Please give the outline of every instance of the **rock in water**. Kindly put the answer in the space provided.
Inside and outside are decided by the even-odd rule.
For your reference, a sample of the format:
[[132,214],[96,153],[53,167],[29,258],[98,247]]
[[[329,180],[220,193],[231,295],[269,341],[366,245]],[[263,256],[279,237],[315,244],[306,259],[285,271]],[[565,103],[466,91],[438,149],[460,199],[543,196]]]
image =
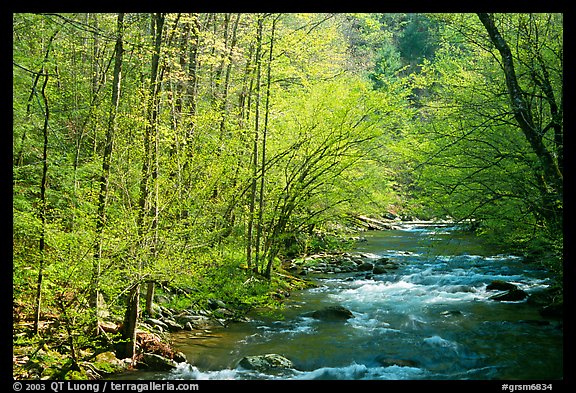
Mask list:
[[375,360],[382,366],[385,367],[395,366],[406,367],[419,367],[419,363],[414,360],[398,358],[393,358],[382,355],[378,355]]
[[326,321],[345,321],[349,319],[354,317],[351,311],[342,306],[329,306],[323,309],[315,311],[309,314],[310,317],[321,320]]
[[169,371],[177,367],[177,363],[173,360],[166,358],[156,354],[148,353],[144,353],[142,356],[142,360],[139,365],[144,365],[145,367],[153,370],[162,371]]
[[496,290],[505,291],[517,289],[517,285],[501,280],[494,280],[489,284],[487,285],[486,290]]
[[502,301],[520,301],[528,297],[528,295],[525,291],[518,289],[510,289],[510,290],[500,293],[497,294],[490,297],[491,300]]
[[265,354],[263,355],[246,356],[240,360],[239,365],[240,366],[246,369],[261,371],[268,371],[271,369],[278,369],[293,368],[293,362],[281,355],[277,354]]

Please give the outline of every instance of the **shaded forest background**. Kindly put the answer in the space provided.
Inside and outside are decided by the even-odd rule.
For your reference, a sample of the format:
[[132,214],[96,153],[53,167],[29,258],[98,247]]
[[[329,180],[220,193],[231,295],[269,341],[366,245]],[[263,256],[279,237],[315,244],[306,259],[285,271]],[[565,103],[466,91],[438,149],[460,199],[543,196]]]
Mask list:
[[27,14],[13,14],[13,300],[16,319],[31,321],[33,333],[42,335],[42,320],[61,319],[60,329],[67,351],[93,342],[105,311],[124,322],[127,355],[134,348],[130,336],[143,312],[151,313],[155,290],[166,286],[194,288],[182,308],[217,298],[258,307],[272,302],[274,290],[287,285],[281,262],[296,255],[349,247],[354,215],[365,215],[474,220],[476,233],[510,251],[519,253],[561,275],[563,259],[563,14],[267,14],[245,13]]

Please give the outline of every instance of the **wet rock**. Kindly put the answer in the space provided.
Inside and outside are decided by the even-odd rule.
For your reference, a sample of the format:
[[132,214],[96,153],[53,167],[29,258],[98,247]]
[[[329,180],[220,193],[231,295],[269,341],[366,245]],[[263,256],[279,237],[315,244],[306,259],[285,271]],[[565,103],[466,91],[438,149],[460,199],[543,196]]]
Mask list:
[[154,327],[160,327],[161,329],[161,331],[168,330],[169,328],[167,324],[162,321],[158,319],[150,318],[149,318],[144,321],[144,322]]
[[442,312],[439,314],[445,317],[460,316],[462,316],[462,312],[458,310],[446,310]]
[[175,361],[156,354],[150,353],[143,353],[140,362],[136,365],[139,367],[145,368],[158,371],[169,371],[177,367],[177,363]]
[[489,284],[487,285],[486,290],[490,290],[507,291],[517,289],[517,285],[501,280],[494,280]]
[[510,289],[512,290],[504,291],[506,292],[499,293],[490,297],[491,300],[500,301],[520,301],[525,299],[528,295],[525,291],[518,289]]
[[360,271],[372,271],[374,267],[374,266],[372,263],[365,261],[357,267],[357,270]]
[[406,367],[418,367],[420,363],[414,360],[397,358],[387,357],[383,355],[378,355],[375,360],[382,366],[385,367],[395,366]]
[[186,355],[183,352],[179,351],[176,351],[173,356],[173,360],[178,363],[188,362],[187,361]]
[[247,356],[241,359],[238,365],[246,369],[261,371],[268,371],[272,369],[278,369],[293,368],[293,364],[292,361],[281,355],[277,354],[266,354],[262,355]]
[[373,274],[382,274],[387,273],[387,272],[386,268],[382,265],[374,265],[373,270]]
[[313,318],[325,321],[345,321],[354,317],[351,311],[342,306],[329,306],[323,309],[318,310],[308,314],[307,315]]
[[166,326],[167,324],[167,327],[168,331],[172,332],[176,332],[184,329],[184,327],[173,320],[171,319],[165,318],[163,321]]

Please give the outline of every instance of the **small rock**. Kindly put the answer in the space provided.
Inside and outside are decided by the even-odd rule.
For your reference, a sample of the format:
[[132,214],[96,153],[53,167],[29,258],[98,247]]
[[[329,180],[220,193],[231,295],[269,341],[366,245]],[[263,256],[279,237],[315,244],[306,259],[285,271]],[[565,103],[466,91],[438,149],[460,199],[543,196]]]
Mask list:
[[512,289],[501,293],[499,293],[490,297],[491,300],[502,301],[519,301],[525,299],[528,295],[525,291],[518,289]]
[[325,321],[345,321],[348,319],[353,318],[353,315],[351,311],[342,306],[329,306],[323,309],[315,311],[307,315],[313,318]]
[[158,326],[163,329],[166,330],[170,329],[169,328],[167,324],[160,320],[152,318],[147,318],[149,319],[144,320],[144,322],[152,326]]
[[284,368],[293,368],[293,362],[281,355],[277,354],[265,354],[261,355],[247,356],[241,359],[238,365],[246,369],[262,371],[267,371],[271,369]]
[[168,331],[172,332],[176,332],[184,329],[185,328],[181,325],[175,322],[174,320],[166,318],[164,321],[165,325],[167,325]]
[[407,359],[391,358],[380,355],[375,359],[381,366],[386,367],[394,366],[407,367],[418,367],[419,365],[418,361]]
[[360,271],[372,271],[374,267],[374,266],[372,263],[368,262],[365,261],[356,268]]
[[142,359],[139,365],[140,365],[153,370],[162,371],[169,371],[177,367],[177,363],[173,360],[166,358],[156,354],[149,353],[145,353],[142,355]]
[[173,356],[173,360],[179,363],[187,362],[187,360],[186,356],[183,352],[179,351],[176,351]]
[[439,314],[446,317],[455,316],[461,316],[462,314],[462,312],[458,310],[446,310],[444,311]]
[[494,280],[489,284],[487,285],[486,290],[494,290],[505,291],[517,289],[517,285],[501,280]]

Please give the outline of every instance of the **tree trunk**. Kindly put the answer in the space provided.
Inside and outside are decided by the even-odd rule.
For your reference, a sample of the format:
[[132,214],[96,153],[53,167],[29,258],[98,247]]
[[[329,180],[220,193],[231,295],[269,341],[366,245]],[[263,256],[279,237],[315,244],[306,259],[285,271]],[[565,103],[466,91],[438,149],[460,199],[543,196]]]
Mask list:
[[124,317],[124,322],[121,330],[122,340],[117,349],[117,357],[121,359],[128,358],[134,359],[134,355],[136,354],[136,329],[138,321],[140,292],[140,283],[136,282],[130,290],[127,301],[127,305]]
[[[263,17],[258,14],[257,27],[257,44],[255,57],[256,65],[256,92],[255,115],[255,121],[253,145],[252,160],[252,176],[249,209],[247,243],[247,260],[248,268],[253,268],[256,273],[259,269],[258,264],[259,242],[253,239],[254,219],[256,203],[257,187],[257,176],[259,141],[259,117],[260,95],[261,63],[262,34],[263,24]],[[254,257],[252,256],[253,248],[255,248]],[[254,266],[251,265],[254,260]]]
[[[262,235],[262,229],[264,225],[263,221],[264,201],[265,177],[266,153],[266,148],[268,125],[271,81],[271,74],[273,55],[273,51],[275,28],[278,17],[273,19],[271,33],[269,55],[267,70],[267,81],[266,94],[265,113],[262,143],[261,176],[261,181],[259,201],[259,220],[257,238],[257,243],[260,243],[260,239]],[[270,279],[272,265],[275,255],[271,255],[268,259],[265,272],[265,277]],[[262,254],[266,255],[266,249]]]
[[[145,128],[144,143],[144,153],[140,189],[139,210],[138,219],[139,247],[144,253],[138,257],[138,273],[133,293],[130,298],[125,316],[123,335],[125,339],[135,338],[135,331],[138,320],[141,276],[144,266],[144,258],[150,254],[154,260],[157,252],[156,245],[158,238],[158,184],[157,180],[158,172],[158,134],[157,119],[158,115],[159,69],[160,52],[162,41],[162,36],[165,14],[157,13],[152,15],[151,27],[154,44],[154,51],[152,55],[150,81],[150,95],[147,107],[147,124]],[[145,218],[153,211],[151,226],[153,236],[150,243],[146,240],[148,236],[147,223]],[[133,357],[135,346],[135,341],[133,346],[125,346],[126,352],[125,357]],[[152,206],[148,202],[150,191],[150,179],[152,179],[154,190]],[[151,309],[153,299],[151,295],[147,300],[146,309]],[[149,293],[153,294],[152,286]]]
[[115,51],[115,60],[111,104],[106,133],[106,140],[102,165],[96,224],[96,240],[94,248],[93,277],[92,287],[90,299],[90,304],[94,317],[95,328],[93,333],[98,334],[99,312],[98,300],[100,283],[102,248],[102,235],[106,220],[106,210],[108,191],[108,186],[115,130],[116,128],[116,115],[118,110],[120,94],[122,62],[123,50],[123,25],[124,13],[119,13],[117,19],[117,33]]
[[40,188],[41,199],[40,204],[41,234],[40,233],[39,247],[40,263],[39,263],[37,283],[34,322],[33,330],[34,334],[38,334],[39,330],[40,317],[42,301],[42,292],[43,276],[45,264],[45,243],[46,221],[46,196],[48,165],[47,161],[48,151],[48,135],[49,113],[49,108],[45,90],[48,80],[48,75],[45,75],[44,83],[41,90],[41,94],[44,102],[44,115],[43,136],[44,140],[43,145],[43,165],[42,178]]

